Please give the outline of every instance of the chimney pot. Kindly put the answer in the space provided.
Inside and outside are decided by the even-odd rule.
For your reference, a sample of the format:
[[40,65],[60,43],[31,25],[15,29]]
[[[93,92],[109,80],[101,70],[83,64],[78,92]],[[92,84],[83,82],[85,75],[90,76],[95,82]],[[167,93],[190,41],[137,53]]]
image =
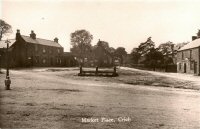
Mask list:
[[21,35],[20,36],[20,31],[21,30],[17,29],[16,38],[17,41],[19,39]]
[[54,38],[54,42],[58,43],[58,38],[56,38],[58,37]]
[[30,36],[32,39],[36,39],[36,35],[32,29],[31,32]]
[[20,31],[21,30],[17,29],[17,33],[20,33]]
[[197,38],[200,38],[200,29],[199,29],[197,34]]
[[192,41],[197,39],[199,37],[195,36],[192,36]]

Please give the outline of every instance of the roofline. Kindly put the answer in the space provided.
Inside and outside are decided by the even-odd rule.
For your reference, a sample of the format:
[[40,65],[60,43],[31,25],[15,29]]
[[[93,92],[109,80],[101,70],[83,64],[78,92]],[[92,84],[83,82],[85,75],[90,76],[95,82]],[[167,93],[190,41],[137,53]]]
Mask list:
[[187,50],[197,48],[199,48],[200,46],[196,46],[198,47],[189,48],[181,50],[178,50],[178,52]]
[[[60,47],[58,46],[52,46],[41,44],[36,44],[39,45],[52,47],[63,48],[65,47],[62,47],[59,43]],[[27,42],[26,43],[34,44],[36,43]]]
[[[56,46],[52,46],[52,47],[63,48],[64,50],[64,47],[61,47],[63,46],[59,44],[61,43],[54,42],[54,40],[45,39],[41,38],[37,38],[36,36],[36,40],[39,39],[46,40],[56,43],[60,45],[60,47]],[[39,45],[48,46],[50,45],[39,44]],[[25,36],[31,38],[30,36],[22,35],[20,36]],[[35,43],[27,42],[28,43],[34,44]],[[26,42],[23,38],[22,39]]]
[[[39,39],[46,40],[54,42],[54,40],[47,39],[41,38],[37,38],[36,36],[36,39]],[[30,36],[22,35],[20,36],[25,36],[31,38]],[[55,43],[57,43],[56,41]]]

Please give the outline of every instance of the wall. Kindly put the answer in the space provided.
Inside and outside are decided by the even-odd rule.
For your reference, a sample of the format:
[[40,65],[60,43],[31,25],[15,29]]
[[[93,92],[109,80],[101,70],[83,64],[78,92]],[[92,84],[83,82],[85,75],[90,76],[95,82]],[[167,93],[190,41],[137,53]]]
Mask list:
[[12,52],[10,56],[11,58],[10,57],[11,62],[10,63],[12,67],[29,67],[34,66],[41,67],[58,66],[62,66],[64,65],[64,61],[62,57],[63,53],[63,48],[48,46],[37,44],[27,43],[22,40],[19,40],[15,42],[12,47]]

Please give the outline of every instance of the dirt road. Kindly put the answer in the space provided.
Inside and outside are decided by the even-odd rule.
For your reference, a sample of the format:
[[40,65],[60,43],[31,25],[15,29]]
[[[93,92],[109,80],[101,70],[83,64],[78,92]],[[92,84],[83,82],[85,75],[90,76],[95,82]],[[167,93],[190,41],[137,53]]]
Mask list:
[[[75,74],[77,70],[56,71],[54,72],[42,69],[38,70],[19,70],[11,71],[12,86],[12,90],[8,91],[4,90],[3,82],[4,80],[4,75],[0,73],[0,96],[1,104],[0,109],[1,123],[0,128],[15,128],[62,129],[157,129],[196,129],[200,128],[200,92],[196,90],[191,90],[171,88],[141,86],[116,83],[104,81],[95,81],[89,77],[82,79],[76,79]],[[68,74],[71,76],[62,76]]]

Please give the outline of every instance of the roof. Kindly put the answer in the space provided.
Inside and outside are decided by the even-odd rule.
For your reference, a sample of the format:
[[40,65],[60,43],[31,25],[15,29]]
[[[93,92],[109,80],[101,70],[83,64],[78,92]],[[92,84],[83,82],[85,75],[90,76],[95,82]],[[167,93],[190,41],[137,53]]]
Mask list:
[[188,49],[195,48],[200,46],[200,38],[195,40],[194,40],[189,43],[188,44],[184,46],[180,49],[177,51],[180,51]]
[[39,44],[47,46],[60,47],[62,47],[60,44],[51,40],[42,39],[40,38],[32,39],[31,37],[22,35],[21,36],[26,42],[34,44]]
[[[0,48],[7,48],[7,44],[4,42],[7,40],[1,40],[0,43]],[[9,47],[10,46],[17,40],[13,39],[8,40],[12,43],[9,43]]]

